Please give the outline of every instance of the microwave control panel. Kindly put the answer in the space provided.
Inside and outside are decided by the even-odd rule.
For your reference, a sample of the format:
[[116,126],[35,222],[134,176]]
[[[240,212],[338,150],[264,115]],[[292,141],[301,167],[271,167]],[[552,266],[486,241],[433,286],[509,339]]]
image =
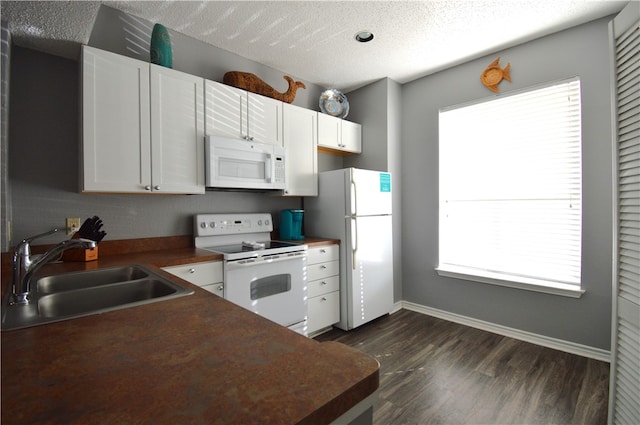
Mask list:
[[274,157],[274,182],[279,183],[285,183],[285,159],[284,155],[275,154]]

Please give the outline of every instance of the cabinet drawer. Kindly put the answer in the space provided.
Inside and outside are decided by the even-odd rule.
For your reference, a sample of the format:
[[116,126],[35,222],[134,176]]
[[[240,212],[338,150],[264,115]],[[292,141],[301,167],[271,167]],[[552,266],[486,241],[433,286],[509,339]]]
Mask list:
[[311,248],[308,249],[308,264],[315,264],[330,261],[334,261],[339,259],[339,245],[333,244],[335,245],[330,245]]
[[309,281],[308,286],[308,297],[310,298],[322,295],[327,293],[332,292],[339,290],[339,276],[333,276],[327,278],[311,281]]
[[339,261],[332,261],[323,263],[307,265],[308,275],[308,281],[311,281],[325,278],[339,274]]
[[179,266],[166,267],[162,269],[178,277],[196,285],[201,286],[221,282],[223,281],[223,269],[222,262],[218,261],[214,262],[196,263]]
[[339,290],[331,293],[308,299],[308,315],[307,328],[309,333],[312,333],[318,330],[339,322],[340,319]]

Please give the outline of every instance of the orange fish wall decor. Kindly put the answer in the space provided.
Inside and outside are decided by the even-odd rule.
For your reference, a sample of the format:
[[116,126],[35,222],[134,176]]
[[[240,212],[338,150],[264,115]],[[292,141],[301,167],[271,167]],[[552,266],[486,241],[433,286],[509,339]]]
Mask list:
[[497,93],[499,92],[498,85],[504,78],[511,83],[510,68],[510,62],[504,69],[499,66],[500,57],[498,57],[484,70],[480,77],[481,82],[489,89]]

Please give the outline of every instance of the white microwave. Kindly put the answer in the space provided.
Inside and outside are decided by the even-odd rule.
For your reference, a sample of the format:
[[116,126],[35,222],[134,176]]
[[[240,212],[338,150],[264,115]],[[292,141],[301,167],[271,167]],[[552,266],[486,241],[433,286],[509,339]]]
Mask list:
[[278,146],[216,136],[207,136],[205,140],[205,165],[206,171],[205,186],[212,188],[261,189],[285,189],[285,148]]

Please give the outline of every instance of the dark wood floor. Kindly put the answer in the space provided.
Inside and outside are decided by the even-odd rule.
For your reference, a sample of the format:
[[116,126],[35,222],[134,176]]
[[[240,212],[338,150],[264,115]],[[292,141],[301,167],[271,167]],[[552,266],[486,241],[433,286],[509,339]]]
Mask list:
[[374,425],[405,424],[606,424],[609,376],[609,364],[524,342],[407,310],[400,311],[348,332],[334,329],[315,338],[320,341],[335,340],[356,348],[378,359],[381,365],[379,399],[374,408]]

